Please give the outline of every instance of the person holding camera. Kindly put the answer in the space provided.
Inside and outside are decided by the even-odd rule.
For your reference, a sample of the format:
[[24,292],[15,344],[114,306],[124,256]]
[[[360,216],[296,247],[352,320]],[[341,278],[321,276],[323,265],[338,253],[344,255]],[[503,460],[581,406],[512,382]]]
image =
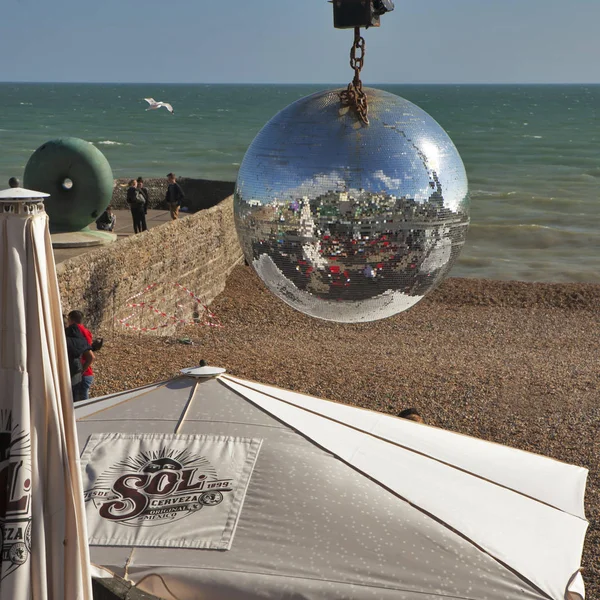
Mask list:
[[82,360],[89,363],[93,358],[93,352],[88,342],[76,324],[68,324],[65,317],[65,334],[67,350],[69,371],[71,379],[71,386],[74,401],[78,400],[78,396],[82,379],[82,371],[83,373]]
[[72,310],[67,317],[68,326],[76,326],[85,339],[90,349],[88,352],[84,353],[81,357],[82,368],[81,381],[74,386],[73,391],[75,401],[81,400],[85,400],[89,398],[89,392],[94,380],[94,373],[91,365],[95,360],[94,349],[99,349],[98,341],[94,341],[91,333],[83,324],[83,312],[76,310]]

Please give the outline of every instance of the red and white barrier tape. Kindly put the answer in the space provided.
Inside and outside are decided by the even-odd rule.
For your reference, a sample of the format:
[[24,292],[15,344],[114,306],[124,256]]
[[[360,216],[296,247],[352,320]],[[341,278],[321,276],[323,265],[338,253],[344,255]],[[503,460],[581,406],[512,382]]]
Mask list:
[[132,296],[126,300],[126,303],[146,293],[151,289],[159,285],[158,283],[154,283],[149,285],[140,292]]
[[[170,315],[147,302],[132,303],[131,301],[147,293],[160,284],[154,283],[147,286],[140,292],[132,296],[126,300],[125,305],[129,308],[148,308],[158,314],[171,320],[172,321],[153,327],[138,327],[127,322],[137,314],[133,313],[122,319],[115,319],[115,321],[132,330],[145,331],[155,331],[168,326],[177,324],[192,325],[200,325],[214,327],[223,327],[218,317],[203,304],[202,300],[191,291],[178,283],[174,283],[173,285],[183,290],[195,300],[197,304],[201,305],[207,317],[202,321],[178,319],[180,318]],[[158,302],[166,301],[165,297],[155,300]],[[177,304],[177,308],[183,308],[183,304]],[[211,323],[210,319],[216,321]]]

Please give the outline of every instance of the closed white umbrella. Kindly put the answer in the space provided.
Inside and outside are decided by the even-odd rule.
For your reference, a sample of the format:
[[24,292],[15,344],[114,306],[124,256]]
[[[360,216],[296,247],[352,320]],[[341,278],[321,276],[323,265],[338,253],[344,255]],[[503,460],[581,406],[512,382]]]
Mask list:
[[46,194],[18,188],[0,191],[0,516],[2,551],[0,557],[0,600],[87,600],[92,598],[86,526],[78,459],[78,449],[60,299],[46,213],[42,201]]

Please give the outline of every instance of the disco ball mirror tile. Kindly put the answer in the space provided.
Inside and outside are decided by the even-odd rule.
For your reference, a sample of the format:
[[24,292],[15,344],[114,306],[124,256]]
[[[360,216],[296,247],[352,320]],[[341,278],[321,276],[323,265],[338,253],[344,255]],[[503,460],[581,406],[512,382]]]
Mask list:
[[445,278],[463,246],[469,222],[468,182],[460,155],[448,135],[434,119],[409,101],[384,91],[367,88],[370,125],[362,126],[353,111],[340,107],[339,90],[322,91],[292,103],[268,122],[252,142],[240,167],[234,197],[236,228],[245,256],[270,291],[296,309],[314,317],[339,322],[366,322],[388,317],[411,307]]

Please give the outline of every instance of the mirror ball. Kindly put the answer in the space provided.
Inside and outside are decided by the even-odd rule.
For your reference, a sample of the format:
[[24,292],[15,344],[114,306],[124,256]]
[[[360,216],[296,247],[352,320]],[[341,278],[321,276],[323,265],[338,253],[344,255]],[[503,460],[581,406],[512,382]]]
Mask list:
[[340,107],[339,90],[322,91],[298,100],[278,113],[263,127],[249,147],[240,166],[234,197],[236,230],[246,258],[271,292],[299,311],[317,318],[340,322],[366,322],[388,317],[413,306],[446,277],[464,244],[469,221],[468,181],[462,159],[448,135],[432,117],[409,101],[385,91],[365,87],[369,105],[369,126],[363,126],[351,109]]

